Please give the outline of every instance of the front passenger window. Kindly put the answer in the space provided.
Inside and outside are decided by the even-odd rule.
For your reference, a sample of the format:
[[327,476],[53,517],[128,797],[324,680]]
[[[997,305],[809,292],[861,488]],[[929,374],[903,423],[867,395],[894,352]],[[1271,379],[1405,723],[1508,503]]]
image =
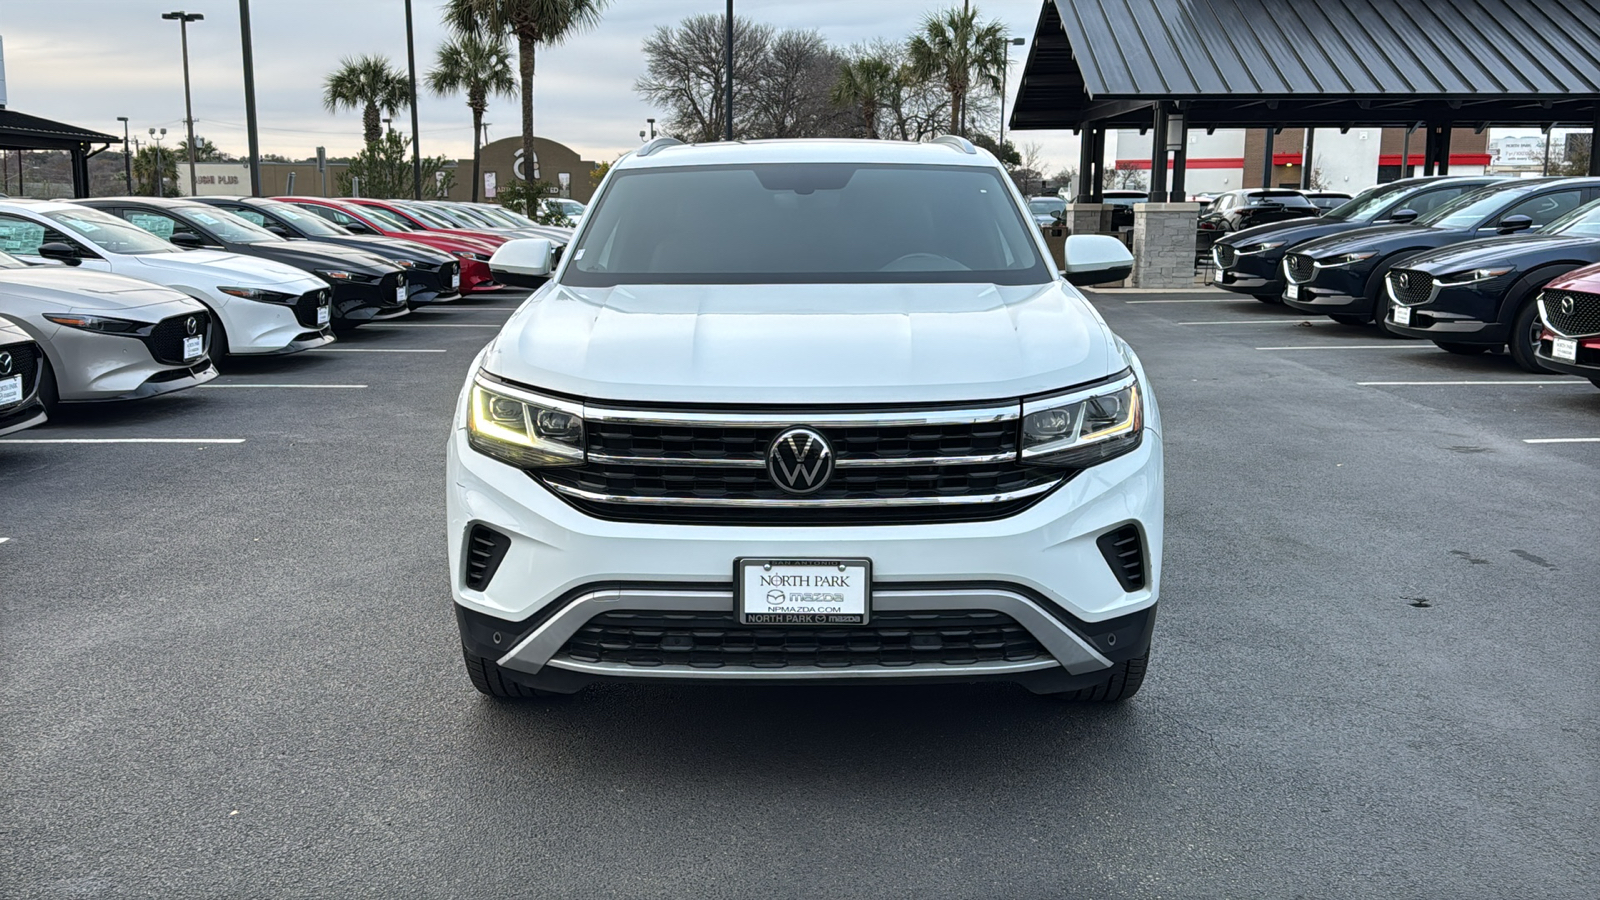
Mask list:
[[1502,220],[1511,216],[1523,215],[1532,219],[1534,227],[1542,227],[1577,207],[1582,201],[1582,192],[1578,188],[1536,196],[1514,206],[1501,216]]

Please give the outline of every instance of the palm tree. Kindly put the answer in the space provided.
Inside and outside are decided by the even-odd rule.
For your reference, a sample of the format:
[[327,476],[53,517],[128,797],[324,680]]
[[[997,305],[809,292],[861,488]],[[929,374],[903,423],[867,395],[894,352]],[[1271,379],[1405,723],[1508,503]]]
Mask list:
[[1002,74],[1005,68],[1006,38],[1003,25],[995,19],[981,25],[977,20],[978,10],[969,8],[951,9],[928,15],[922,23],[921,33],[914,35],[907,44],[910,69],[918,78],[940,80],[951,98],[951,134],[961,134],[965,129],[966,100],[974,85],[999,93],[1002,89]]
[[881,56],[868,53],[843,62],[839,76],[830,93],[830,101],[838,106],[853,106],[858,108],[870,138],[879,139],[878,120],[879,112],[894,89],[895,69],[889,60]]
[[339,68],[325,80],[324,103],[330,113],[336,113],[342,109],[361,109],[363,118],[363,134],[366,145],[370,148],[380,139],[382,112],[393,113],[409,105],[409,78],[392,67],[386,57],[375,55],[343,58]]
[[516,86],[509,52],[499,35],[482,36],[465,31],[438,48],[436,65],[426,76],[428,88],[440,97],[460,91],[465,93],[473,122],[473,155],[472,200],[477,203],[480,178],[480,137],[489,95],[515,96]]
[[515,37],[517,44],[521,101],[523,154],[525,170],[530,176],[534,171],[533,83],[537,48],[561,43],[568,37],[597,25],[602,12],[611,0],[449,0],[445,13],[446,22],[462,32],[484,32]]

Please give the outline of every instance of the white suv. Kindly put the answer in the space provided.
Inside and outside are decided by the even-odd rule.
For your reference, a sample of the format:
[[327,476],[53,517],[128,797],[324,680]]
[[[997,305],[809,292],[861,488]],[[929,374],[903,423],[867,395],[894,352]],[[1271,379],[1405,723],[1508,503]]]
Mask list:
[[768,141],[688,146],[662,138],[616,163],[559,263],[543,239],[506,243],[492,267],[548,279],[477,358],[460,396],[448,449],[448,530],[453,592],[468,673],[479,691],[501,697],[572,691],[604,679],[841,683],[1014,680],[1039,693],[1089,700],[1127,699],[1143,681],[1158,593],[1163,517],[1162,449],[1157,405],[1138,359],[1070,283],[1096,283],[1125,275],[1132,258],[1112,237],[1071,237],[1063,280],[1019,196],[994,158],[953,137],[919,145],[880,141]]

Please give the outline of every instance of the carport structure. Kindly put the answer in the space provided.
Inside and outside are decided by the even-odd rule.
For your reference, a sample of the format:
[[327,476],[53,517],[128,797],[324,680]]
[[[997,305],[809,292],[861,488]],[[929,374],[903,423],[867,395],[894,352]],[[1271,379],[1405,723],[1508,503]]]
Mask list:
[[[74,197],[87,197],[89,185],[88,159],[112,144],[122,144],[122,139],[8,109],[0,108],[0,150],[65,150],[70,154]],[[95,144],[103,145],[97,150],[90,149]]]
[[[1082,134],[1077,201],[1100,202],[1107,129],[1136,128],[1152,132],[1151,200],[1185,199],[1187,128],[1267,128],[1266,160],[1274,158],[1270,139],[1277,129],[1382,126],[1426,129],[1425,174],[1448,174],[1451,128],[1587,126],[1600,146],[1600,0],[1045,0],[1009,122],[1012,130],[1071,129]],[[1600,153],[1590,152],[1589,173],[1600,176]]]

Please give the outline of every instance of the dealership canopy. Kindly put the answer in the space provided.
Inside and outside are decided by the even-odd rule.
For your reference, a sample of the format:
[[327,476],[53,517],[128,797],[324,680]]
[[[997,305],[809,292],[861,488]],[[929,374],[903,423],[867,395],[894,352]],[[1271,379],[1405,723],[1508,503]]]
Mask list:
[[[1011,129],[1070,129],[1086,131],[1084,173],[1101,164],[1089,159],[1108,128],[1154,128],[1157,143],[1180,154],[1186,128],[1420,126],[1429,129],[1428,163],[1447,161],[1450,128],[1502,126],[1600,126],[1600,0],[1075,0],[1045,0],[1011,114]],[[1181,192],[1182,167],[1175,168],[1174,194]]]
[[123,143],[120,138],[25,114],[13,110],[0,108],[0,150],[64,150],[71,153],[74,197],[88,197],[88,158],[98,151],[90,148],[98,143],[103,151],[106,145]]

